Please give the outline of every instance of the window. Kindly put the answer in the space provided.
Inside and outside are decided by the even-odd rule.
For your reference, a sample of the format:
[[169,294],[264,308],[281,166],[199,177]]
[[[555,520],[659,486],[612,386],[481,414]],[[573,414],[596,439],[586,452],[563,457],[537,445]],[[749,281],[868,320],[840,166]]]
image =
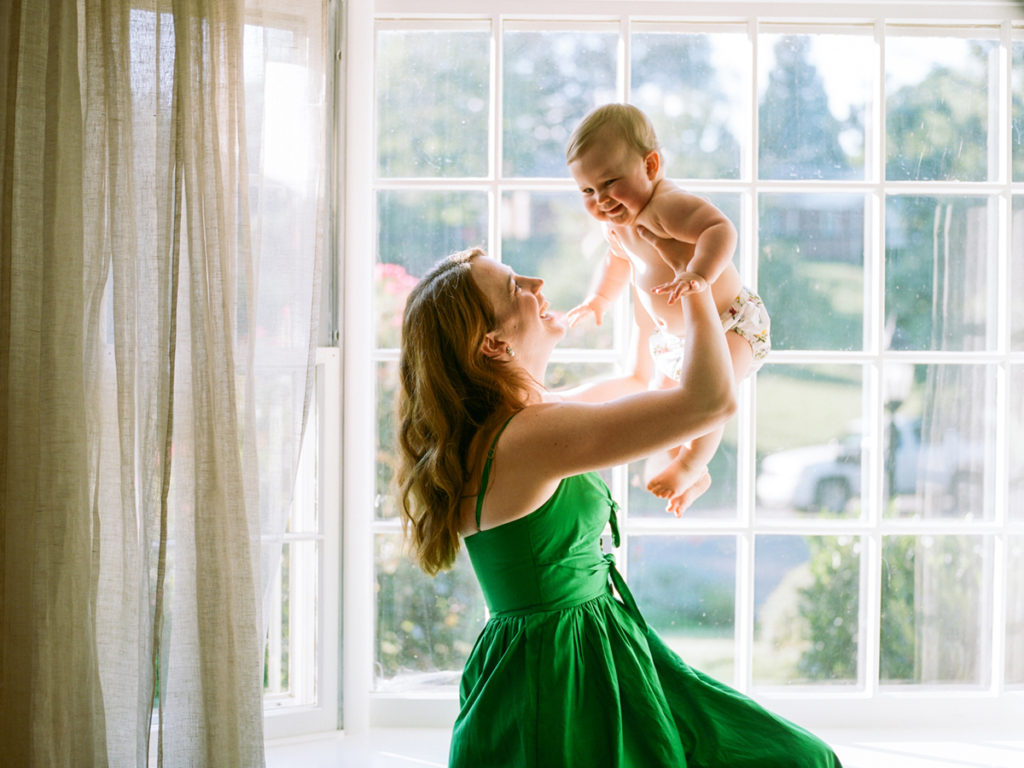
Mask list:
[[[1010,290],[1024,275],[1024,28],[1009,4],[947,4],[942,24],[927,3],[868,3],[833,11],[823,4],[767,7],[760,2],[591,4],[583,15],[575,4],[434,2],[379,1],[375,11],[349,8],[343,287],[345,724],[448,724],[455,713],[458,673],[487,613],[465,558],[452,572],[430,581],[404,557],[392,491],[398,314],[406,292],[433,262],[448,252],[478,244],[522,273],[544,276],[551,304],[566,310],[581,299],[603,246],[564,168],[564,143],[573,126],[593,105],[628,100],[649,113],[662,140],[669,177],[720,206],[739,228],[736,264],[772,312],[774,348],[764,368],[740,388],[741,405],[710,468],[715,485],[681,521],[667,516],[639,482],[641,466],[616,467],[606,475],[622,510],[619,562],[649,623],[689,662],[809,725],[867,723],[892,717],[949,722],[950,709],[998,719],[1024,678],[1024,452],[1015,436],[1024,426],[1024,313]],[[549,370],[551,387],[619,370],[630,338],[630,312],[622,302],[601,327],[577,327],[562,343]]]
[[304,432],[300,431],[307,383],[305,373],[309,336],[314,255],[318,240],[318,170],[323,154],[326,5],[319,0],[247,3],[243,42],[248,161],[253,226],[259,234],[260,310],[251,320],[256,341],[255,366],[259,370],[256,415],[260,476],[259,497],[263,535],[261,564],[266,578],[262,613],[267,628],[264,674],[264,706],[267,736],[279,736],[300,729],[332,730],[337,725],[337,611],[339,526],[337,473],[338,451],[338,349],[325,347],[318,350],[313,383],[314,392]]

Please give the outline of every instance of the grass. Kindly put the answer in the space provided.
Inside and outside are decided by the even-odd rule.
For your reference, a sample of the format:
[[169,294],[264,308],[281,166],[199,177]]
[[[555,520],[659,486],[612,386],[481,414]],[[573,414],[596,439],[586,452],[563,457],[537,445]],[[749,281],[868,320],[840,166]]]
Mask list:
[[757,376],[757,454],[761,455],[793,447],[826,443],[848,432],[851,421],[860,417],[862,392],[859,368],[854,366],[808,366],[795,369],[794,373],[811,371],[816,375],[789,375],[786,368],[779,367],[763,369]]

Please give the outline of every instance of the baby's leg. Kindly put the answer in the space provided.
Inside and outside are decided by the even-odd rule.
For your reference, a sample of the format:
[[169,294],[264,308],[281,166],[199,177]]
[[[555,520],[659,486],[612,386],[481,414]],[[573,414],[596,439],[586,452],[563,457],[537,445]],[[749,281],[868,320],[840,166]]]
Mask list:
[[[718,448],[724,433],[724,426],[696,438],[687,446],[680,446],[662,470],[649,479],[647,487],[654,495],[668,500],[666,510],[679,517],[711,484],[700,483],[704,487],[697,493],[686,493],[708,473],[708,464]],[[726,338],[733,365],[735,380],[739,381],[747,375],[753,362],[753,352],[749,343],[736,333],[726,332]]]

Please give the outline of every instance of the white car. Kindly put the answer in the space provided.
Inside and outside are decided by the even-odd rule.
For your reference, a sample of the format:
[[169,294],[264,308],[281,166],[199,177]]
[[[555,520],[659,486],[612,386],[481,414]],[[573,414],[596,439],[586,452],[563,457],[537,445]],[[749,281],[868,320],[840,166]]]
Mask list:
[[[851,499],[861,494],[862,435],[855,429],[842,438],[823,445],[812,445],[767,454],[761,461],[756,481],[756,491],[759,503],[765,507],[822,510],[835,514],[842,513]],[[893,423],[895,430],[891,437],[895,442],[894,450],[887,451],[887,455],[895,458],[890,469],[895,494],[914,493],[917,481],[921,423],[919,419],[897,420]]]

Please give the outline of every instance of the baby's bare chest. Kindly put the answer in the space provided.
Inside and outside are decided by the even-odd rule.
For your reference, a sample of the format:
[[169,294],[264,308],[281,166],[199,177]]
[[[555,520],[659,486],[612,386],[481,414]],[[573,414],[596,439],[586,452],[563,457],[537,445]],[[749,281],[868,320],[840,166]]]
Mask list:
[[664,256],[637,234],[634,227],[617,227],[613,230],[633,267],[633,279],[639,289],[648,291],[656,286],[671,281],[677,270],[683,271],[693,255],[693,245],[685,242],[670,240],[663,243]]

